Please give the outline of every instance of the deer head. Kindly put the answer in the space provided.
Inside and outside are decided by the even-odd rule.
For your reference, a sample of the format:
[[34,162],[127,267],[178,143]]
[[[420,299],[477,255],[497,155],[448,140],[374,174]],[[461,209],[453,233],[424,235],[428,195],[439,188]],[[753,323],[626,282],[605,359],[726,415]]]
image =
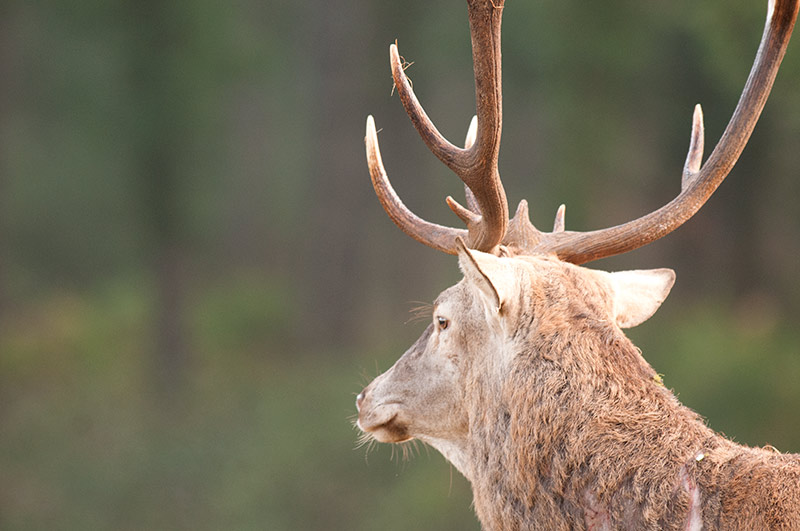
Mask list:
[[[508,527],[489,507],[502,491],[506,501],[517,499],[518,512],[544,488],[556,489],[562,499],[583,500],[582,522],[588,526],[590,512],[601,514],[595,494],[575,485],[570,498],[567,484],[552,478],[556,448],[567,446],[578,470],[586,468],[578,456],[611,449],[616,444],[639,444],[633,433],[600,443],[609,428],[586,434],[584,427],[616,419],[612,426],[631,424],[641,432],[658,429],[658,422],[647,428],[637,419],[658,417],[668,411],[676,430],[686,432],[687,440],[699,440],[708,435],[698,417],[682,407],[620,330],[646,321],[665,299],[674,281],[674,272],[664,269],[611,273],[580,267],[584,263],[636,249],[672,232],[698,211],[731,170],[748,141],[769,94],[797,16],[798,0],[770,0],[764,33],[745,88],[721,139],[703,164],[703,119],[700,105],[695,107],[680,193],[663,207],[623,225],[587,232],[566,231],[563,205],[558,209],[552,232],[539,231],[529,220],[526,200],[521,201],[511,220],[497,166],[502,124],[500,29],[505,0],[467,0],[476,86],[477,114],[469,127],[464,149],[451,144],[438,132],[415,97],[395,43],[389,47],[392,73],[403,106],[427,147],[465,183],[466,207],[447,196],[447,205],[467,226],[463,230],[430,223],[410,212],[392,188],[382,162],[373,117],[367,118],[366,151],[373,186],[386,213],[405,232],[425,245],[457,256],[464,279],[438,296],[426,331],[392,368],[378,377],[357,396],[358,426],[379,441],[394,443],[417,438],[437,448],[472,482],[478,512],[487,527]],[[598,478],[599,470],[585,470],[586,477]],[[539,510],[547,506],[546,497],[538,498]],[[625,458],[625,449],[618,448],[617,460]]]
[[[541,349],[521,367],[517,357],[527,355],[537,336],[549,338],[555,333],[564,338],[575,336],[575,325],[590,322],[598,324],[600,330],[635,326],[650,317],[663,302],[674,282],[674,272],[668,269],[610,273],[578,267],[551,256],[500,257],[468,249],[459,237],[456,242],[460,267],[465,277],[462,281],[441,293],[434,303],[430,323],[418,341],[386,372],[377,378],[358,396],[357,403],[360,413],[358,425],[380,442],[403,442],[415,437],[436,447],[469,479],[475,475],[468,461],[470,426],[475,424],[475,418],[494,402],[487,397],[503,395],[503,385],[512,367],[536,371],[536,357],[544,360],[554,353]],[[598,367],[607,364],[599,352],[589,350],[589,364]],[[633,367],[619,366],[620,374],[641,369],[638,363]],[[562,352],[560,363],[567,363]],[[646,376],[651,378],[656,374],[648,371]],[[577,344],[579,338],[569,340]]]

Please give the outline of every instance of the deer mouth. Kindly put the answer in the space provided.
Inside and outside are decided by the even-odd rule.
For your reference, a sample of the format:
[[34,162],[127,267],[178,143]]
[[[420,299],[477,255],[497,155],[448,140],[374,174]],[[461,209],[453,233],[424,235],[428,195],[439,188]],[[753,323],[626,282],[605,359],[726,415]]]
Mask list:
[[400,403],[388,403],[382,405],[371,411],[363,410],[360,412],[357,424],[360,429],[366,433],[370,434],[375,440],[385,443],[399,443],[407,441],[413,438],[408,431],[408,426],[399,418],[400,412],[396,410]]

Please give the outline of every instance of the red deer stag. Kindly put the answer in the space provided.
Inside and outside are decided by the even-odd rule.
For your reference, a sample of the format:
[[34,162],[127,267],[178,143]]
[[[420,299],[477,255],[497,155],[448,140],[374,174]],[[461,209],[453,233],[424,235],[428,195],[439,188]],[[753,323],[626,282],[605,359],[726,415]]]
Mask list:
[[703,120],[699,105],[695,110],[680,194],[668,204],[638,219],[610,228],[588,232],[565,231],[563,206],[558,211],[553,232],[541,232],[530,223],[525,200],[511,220],[497,165],[502,123],[500,28],[505,0],[468,0],[478,110],[463,149],[446,141],[431,122],[412,91],[395,44],[389,48],[394,82],[409,117],[431,151],[464,181],[467,197],[466,207],[447,197],[447,204],[466,225],[466,230],[445,227],[422,220],[406,208],[390,185],[380,155],[374,120],[367,118],[366,151],[373,185],[384,210],[403,231],[431,248],[457,255],[464,279],[435,299],[431,323],[415,344],[388,370],[368,385],[357,397],[358,427],[378,441],[396,443],[416,438],[438,449],[471,483],[476,513],[485,529],[800,529],[800,456],[738,445],[711,431],[697,414],[680,404],[621,330],[639,324],[651,316],[666,297],[675,279],[670,269],[609,273],[578,266],[590,261],[636,249],[673,231],[697,212],[729,172],[742,151],[765,104],[796,19],[799,0],[769,0],[765,30],[749,78],[726,130],[703,165]]

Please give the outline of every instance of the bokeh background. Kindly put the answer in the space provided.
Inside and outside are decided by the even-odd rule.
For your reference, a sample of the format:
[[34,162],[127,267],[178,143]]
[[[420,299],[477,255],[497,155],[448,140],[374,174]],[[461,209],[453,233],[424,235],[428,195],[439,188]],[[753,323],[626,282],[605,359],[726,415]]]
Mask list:
[[[375,114],[387,170],[404,201],[417,213],[439,223],[457,224],[442,198],[460,192],[460,183],[422,146],[392,90],[387,46],[397,38],[418,95],[444,135],[460,143],[474,110],[469,39],[464,1],[328,1],[6,1],[0,4],[0,529],[209,529],[478,530],[467,482],[432,449],[356,448],[354,396],[367,381],[390,366],[424,328],[408,311],[459,279],[455,260],[417,244],[391,225],[371,191],[363,149],[365,117]],[[618,224],[658,207],[678,193],[694,103],[704,104],[708,145],[715,144],[739,96],[761,35],[767,2],[508,0],[504,20],[505,129],[500,168],[512,206],[527,197],[535,224],[547,229],[560,202],[567,203],[567,228],[585,230]],[[678,232],[647,248],[593,265],[607,269],[672,267],[679,281],[659,314],[630,334],[668,385],[715,428],[744,443],[800,452],[800,284],[796,279],[800,245],[800,96],[800,43],[793,42],[761,121],[739,164],[707,206]]]

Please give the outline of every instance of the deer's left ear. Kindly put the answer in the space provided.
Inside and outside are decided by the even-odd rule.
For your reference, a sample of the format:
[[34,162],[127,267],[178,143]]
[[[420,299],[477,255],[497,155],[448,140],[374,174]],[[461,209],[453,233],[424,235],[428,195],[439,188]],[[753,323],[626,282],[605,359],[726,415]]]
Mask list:
[[503,263],[503,259],[487,253],[468,249],[461,238],[456,238],[456,246],[458,251],[459,265],[467,281],[478,289],[493,311],[499,311],[503,306],[510,299],[514,289],[515,279],[513,273],[507,265]]
[[612,285],[613,295],[613,313],[617,323],[622,328],[637,326],[652,316],[666,298],[675,282],[675,272],[670,269],[656,269],[652,270],[639,270],[607,273]]

